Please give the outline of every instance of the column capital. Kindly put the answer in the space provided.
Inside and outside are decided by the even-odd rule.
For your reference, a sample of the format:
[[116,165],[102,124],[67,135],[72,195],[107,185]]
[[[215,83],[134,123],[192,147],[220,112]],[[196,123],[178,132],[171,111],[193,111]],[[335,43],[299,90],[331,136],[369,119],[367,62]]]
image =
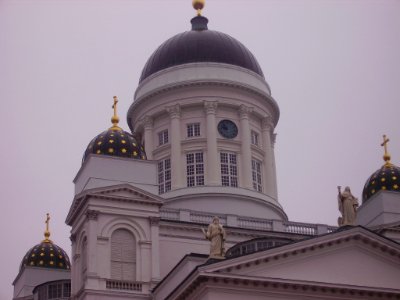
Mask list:
[[94,210],[87,210],[85,214],[88,220],[97,220],[97,219],[99,212],[100,211]]
[[239,116],[241,119],[246,118],[248,118],[250,113],[254,112],[253,111],[253,107],[249,107],[242,104],[242,106],[241,104],[238,111],[239,115]]
[[147,115],[146,115],[143,120],[143,124],[145,129],[151,129],[153,128],[154,120],[151,116]]
[[160,217],[149,217],[150,222],[151,226],[157,226],[159,225]]
[[267,116],[262,119],[262,128],[263,130],[267,130],[272,131],[274,129],[274,125],[272,119],[272,117],[271,116]]
[[218,102],[216,101],[204,101],[204,107],[206,114],[216,114],[216,111],[218,106]]
[[166,107],[166,111],[167,111],[171,119],[176,118],[178,118],[178,120],[181,116],[181,109],[180,104],[176,104],[171,106]]
[[76,234],[71,234],[70,236],[70,240],[71,242],[75,242],[76,240]]

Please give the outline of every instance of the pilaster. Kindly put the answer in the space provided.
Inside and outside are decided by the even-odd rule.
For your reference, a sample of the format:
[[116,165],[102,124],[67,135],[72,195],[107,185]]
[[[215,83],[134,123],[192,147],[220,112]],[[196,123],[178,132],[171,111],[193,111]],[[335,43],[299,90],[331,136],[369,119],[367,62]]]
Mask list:
[[249,116],[253,109],[253,108],[245,106],[246,105],[241,105],[239,109],[240,126],[241,148],[241,153],[242,161],[241,165],[242,167],[240,172],[241,174],[241,179],[242,187],[249,189],[253,189],[252,180],[252,172],[251,165],[252,167],[251,158],[252,160],[251,153],[250,129],[249,120]]
[[274,126],[272,120],[270,116],[269,116],[262,119],[262,135],[263,149],[265,154],[264,157],[263,167],[264,171],[264,180],[263,180],[265,188],[264,193],[268,195],[277,200],[277,190],[276,171],[274,151],[274,144],[276,135],[273,134]]
[[217,101],[204,101],[204,108],[206,116],[206,126],[207,148],[207,153],[206,160],[207,158],[206,168],[206,185],[221,185],[221,176],[220,165],[218,156],[217,143],[217,136],[216,113],[218,104]]
[[149,160],[153,159],[154,142],[153,131],[153,126],[154,122],[153,118],[149,116],[145,116],[143,123],[144,127],[144,133],[145,149],[147,157]]
[[179,104],[177,104],[166,108],[167,111],[170,117],[170,133],[171,155],[171,176],[172,174],[171,182],[171,186],[172,190],[177,189],[183,187],[181,149],[181,109]]

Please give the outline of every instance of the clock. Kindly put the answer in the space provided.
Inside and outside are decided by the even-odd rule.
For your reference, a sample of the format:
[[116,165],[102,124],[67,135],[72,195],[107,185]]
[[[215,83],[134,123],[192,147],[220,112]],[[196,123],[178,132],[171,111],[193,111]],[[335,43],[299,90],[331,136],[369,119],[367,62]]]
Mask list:
[[238,133],[238,129],[235,123],[229,120],[221,120],[218,124],[218,132],[225,138],[232,139],[236,137]]

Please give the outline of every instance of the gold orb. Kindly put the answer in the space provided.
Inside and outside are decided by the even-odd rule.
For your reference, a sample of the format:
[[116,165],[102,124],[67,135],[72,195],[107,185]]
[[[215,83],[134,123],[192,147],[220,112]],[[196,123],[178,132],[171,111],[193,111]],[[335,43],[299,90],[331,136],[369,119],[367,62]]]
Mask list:
[[205,0],[193,0],[192,2],[193,8],[197,10],[201,10],[203,9],[205,4]]

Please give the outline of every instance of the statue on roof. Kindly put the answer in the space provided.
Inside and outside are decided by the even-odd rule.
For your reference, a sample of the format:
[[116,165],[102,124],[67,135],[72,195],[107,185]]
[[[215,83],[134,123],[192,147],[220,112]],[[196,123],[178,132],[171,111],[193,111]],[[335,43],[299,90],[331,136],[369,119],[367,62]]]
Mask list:
[[343,192],[341,192],[341,188],[342,187],[338,186],[338,202],[339,210],[342,216],[338,218],[338,225],[341,226],[352,226],[356,225],[356,218],[358,203],[358,199],[352,195],[350,188],[347,186]]
[[226,237],[226,233],[224,228],[223,227],[221,223],[220,225],[219,218],[215,215],[211,224],[210,223],[206,232],[202,227],[202,231],[205,236],[206,239],[210,240],[211,244],[210,245],[210,253],[209,257],[212,258],[223,259],[225,256],[225,247],[224,245]]

